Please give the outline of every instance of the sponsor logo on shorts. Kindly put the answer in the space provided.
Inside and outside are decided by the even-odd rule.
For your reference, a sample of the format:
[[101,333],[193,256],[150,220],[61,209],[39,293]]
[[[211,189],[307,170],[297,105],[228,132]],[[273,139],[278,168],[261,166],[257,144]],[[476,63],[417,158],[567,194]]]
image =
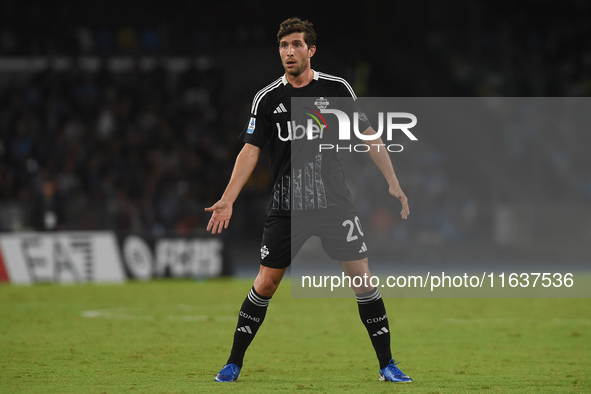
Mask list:
[[359,251],[359,253],[363,253],[368,251],[366,250],[368,250],[366,245],[365,242],[363,242],[361,247]]

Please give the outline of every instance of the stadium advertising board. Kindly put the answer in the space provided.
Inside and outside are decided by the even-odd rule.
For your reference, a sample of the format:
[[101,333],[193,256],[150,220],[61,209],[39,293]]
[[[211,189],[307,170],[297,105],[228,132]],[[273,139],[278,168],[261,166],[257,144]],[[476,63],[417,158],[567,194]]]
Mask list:
[[122,282],[128,279],[145,280],[156,278],[203,278],[221,276],[224,268],[223,241],[212,238],[160,238],[148,241],[137,235],[122,237],[119,242],[113,232],[69,232],[39,233],[29,233],[0,234],[0,282],[8,282],[17,284],[54,283]]
[[125,274],[122,266],[115,236],[109,232],[58,232],[56,233],[17,233],[0,235],[0,250],[6,274],[5,280],[14,283],[24,284],[50,282],[63,283],[104,282],[121,282],[125,280]]
[[123,239],[121,244],[122,254],[129,277],[133,279],[144,280],[155,278],[171,277],[176,278],[199,278],[214,277],[222,275],[224,263],[223,252],[223,244],[221,240],[214,238],[160,238],[150,242],[137,235],[129,235]]

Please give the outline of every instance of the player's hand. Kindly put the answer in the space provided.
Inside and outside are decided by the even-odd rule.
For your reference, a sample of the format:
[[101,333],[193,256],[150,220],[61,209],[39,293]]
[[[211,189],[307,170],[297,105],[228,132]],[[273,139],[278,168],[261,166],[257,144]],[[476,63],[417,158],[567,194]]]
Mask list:
[[213,213],[209,221],[207,228],[208,233],[211,229],[212,234],[221,233],[223,229],[227,229],[229,224],[230,219],[232,215],[233,208],[232,204],[226,201],[220,200],[212,206],[208,208],[205,208],[205,211]]
[[406,196],[398,184],[389,188],[389,193],[400,201],[402,205],[402,209],[400,213],[402,218],[406,220],[410,212],[408,201],[407,197]]

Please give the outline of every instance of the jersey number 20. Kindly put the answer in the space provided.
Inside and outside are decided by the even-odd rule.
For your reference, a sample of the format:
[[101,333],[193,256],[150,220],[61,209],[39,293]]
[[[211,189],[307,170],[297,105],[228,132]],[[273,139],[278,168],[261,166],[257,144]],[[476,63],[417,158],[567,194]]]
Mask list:
[[364,236],[359,218],[356,216],[353,223],[353,221],[349,219],[345,220],[342,224],[343,227],[349,227],[348,232],[346,239],[347,242],[351,242],[357,240],[358,236],[354,234],[355,228],[356,228],[358,233],[362,236]]

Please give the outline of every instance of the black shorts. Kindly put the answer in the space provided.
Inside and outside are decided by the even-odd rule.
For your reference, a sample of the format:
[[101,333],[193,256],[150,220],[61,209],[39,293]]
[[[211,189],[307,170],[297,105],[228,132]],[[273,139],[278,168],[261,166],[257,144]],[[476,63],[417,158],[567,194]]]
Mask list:
[[362,259],[367,257],[367,247],[365,243],[364,236],[360,221],[356,212],[307,216],[268,216],[264,226],[261,247],[261,265],[273,268],[285,268],[289,266],[305,242],[312,236],[318,236],[327,255],[332,259],[340,261],[349,261]]

